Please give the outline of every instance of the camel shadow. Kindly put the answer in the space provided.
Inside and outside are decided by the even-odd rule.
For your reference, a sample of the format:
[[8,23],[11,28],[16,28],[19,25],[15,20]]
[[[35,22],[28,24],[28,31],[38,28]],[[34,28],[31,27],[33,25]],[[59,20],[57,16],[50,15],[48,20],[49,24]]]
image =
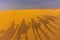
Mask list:
[[[43,40],[42,38],[44,38],[45,37],[47,40],[51,40],[51,38],[49,37],[49,35],[47,34],[48,31],[50,31],[53,35],[57,35],[58,37],[60,37],[59,35],[56,34],[56,33],[49,28],[50,25],[51,27],[55,28],[55,26],[50,23],[49,23],[49,20],[53,22],[55,21],[55,19],[58,19],[52,16],[47,16],[47,17],[45,17],[43,16],[44,18],[41,18],[41,17],[37,16],[38,19],[40,20],[37,22],[33,18],[31,18],[31,23],[29,21],[28,24],[26,22],[25,19],[22,20],[21,24],[17,26],[17,28],[15,29],[15,23],[13,21],[11,27],[8,28],[7,30],[2,30],[0,31],[0,34],[3,34],[0,36],[0,40],[11,40],[11,38],[13,38],[14,36],[15,35],[15,37],[14,40],[17,39],[17,40],[20,40],[21,39],[21,35],[25,34],[24,38],[25,37],[25,40],[28,40],[28,36],[27,33],[30,27],[30,24],[31,24],[32,30],[33,30],[34,36],[35,37],[35,40],[39,40],[37,39],[36,33],[37,33],[38,37],[40,38],[40,40]],[[44,25],[44,27],[46,27],[49,30],[46,32],[41,27],[43,27],[41,26],[41,22]],[[38,28],[44,36],[45,36],[41,37],[41,35],[39,33]],[[60,40],[59,38],[56,39]],[[36,33],[35,33],[35,30],[36,30]],[[49,26],[47,24],[49,24]],[[18,32],[16,33],[16,31]],[[15,33],[17,34],[15,35]],[[46,19],[46,18],[48,18]],[[45,18],[45,19],[44,18]]]
[[28,40],[27,32],[30,26],[30,23],[28,21],[28,25],[26,24],[25,19],[23,19],[18,29],[17,33],[15,37],[15,39],[20,40],[21,39],[21,35],[25,34],[25,40]]
[[[60,37],[60,36],[55,33],[55,32],[51,30],[47,24],[48,24],[52,27],[55,28],[54,25],[50,24],[48,20],[49,19],[44,19],[40,17],[37,17],[39,20],[48,30],[49,31],[54,35],[57,35],[59,37]],[[57,39],[60,40],[58,37]],[[52,20],[53,20],[53,19],[52,18]]]
[[0,40],[9,40],[14,36],[16,29],[14,28],[15,24],[13,21],[12,24],[10,28],[8,28],[8,30],[1,32],[4,33],[0,36]]
[[41,39],[39,40],[42,40],[41,36],[38,31],[38,28],[40,30],[47,39],[48,40],[50,40],[49,35],[48,37],[47,33],[45,33],[42,29],[40,25],[42,24],[39,22],[38,23],[33,19],[31,19],[31,24],[33,31],[35,38],[37,40],[37,38],[35,34],[35,30],[34,32],[35,29],[37,33],[39,38]]

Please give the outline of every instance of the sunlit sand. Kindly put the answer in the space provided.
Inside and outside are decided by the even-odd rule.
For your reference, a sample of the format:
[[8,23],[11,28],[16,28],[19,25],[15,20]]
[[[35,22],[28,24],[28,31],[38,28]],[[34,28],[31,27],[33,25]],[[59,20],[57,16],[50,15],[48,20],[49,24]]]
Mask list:
[[[60,17],[60,9],[29,9],[31,10],[25,9],[27,10],[1,10],[0,13],[0,30],[5,30],[5,31],[10,27],[11,27],[12,22],[14,21],[15,23],[15,28],[17,28],[16,25],[19,24],[19,26],[24,18],[26,22],[26,23],[31,22],[31,18],[33,18],[37,23],[38,21],[37,15],[38,16],[43,18],[43,16],[48,16],[46,15],[50,16],[54,16],[58,18],[58,20],[55,21],[55,23],[58,25],[56,25],[58,29],[59,27],[59,29],[57,30],[56,34],[59,35],[60,31],[59,30],[60,29],[59,25],[60,27],[60,21],[59,20],[60,20],[59,15]],[[35,40],[35,38],[31,27],[31,25],[29,30],[28,31],[28,35],[27,33],[28,37],[28,40]],[[52,36],[50,32],[46,33],[52,38],[54,38],[51,40],[57,40],[52,33]],[[21,40],[24,40],[25,39],[24,36],[25,35],[24,33],[21,37]],[[44,31],[45,29],[47,32],[47,29],[43,27],[45,26],[43,24],[41,25]],[[37,40],[39,40],[39,37],[37,35]],[[39,32],[41,35],[41,37],[44,35],[40,33],[40,31]],[[55,31],[53,28],[51,29],[54,31]],[[46,38],[42,39],[44,38],[41,39],[46,40]],[[36,35],[38,34],[36,33],[35,31]],[[14,38],[13,36],[12,40]],[[51,23],[53,24],[52,21]],[[39,30],[39,29],[38,28],[38,30]],[[8,34],[8,33],[7,32],[7,34]],[[57,36],[57,37],[58,37],[59,36]]]

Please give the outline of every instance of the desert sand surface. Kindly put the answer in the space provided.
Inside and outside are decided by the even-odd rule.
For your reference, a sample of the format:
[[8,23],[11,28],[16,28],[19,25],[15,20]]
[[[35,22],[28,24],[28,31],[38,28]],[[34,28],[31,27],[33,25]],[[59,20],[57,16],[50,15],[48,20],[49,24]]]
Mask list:
[[[60,9],[27,9],[25,10],[0,10],[0,40],[60,40]],[[50,16],[51,19],[49,19]],[[39,19],[42,18],[41,20]],[[45,21],[44,22],[44,20],[45,20]],[[47,21],[48,21],[48,22],[47,23]],[[47,26],[46,27],[46,25],[47,25]]]

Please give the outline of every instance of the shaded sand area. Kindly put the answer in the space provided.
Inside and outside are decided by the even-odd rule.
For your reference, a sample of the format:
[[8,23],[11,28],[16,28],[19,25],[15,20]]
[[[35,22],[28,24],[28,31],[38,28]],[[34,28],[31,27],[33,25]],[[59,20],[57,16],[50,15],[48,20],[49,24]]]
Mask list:
[[[28,9],[30,10],[27,9],[25,10],[0,10],[0,40],[21,40],[19,39],[24,40],[60,40],[60,9]],[[49,20],[49,18],[50,18],[50,19]],[[20,35],[20,36],[19,37],[19,35]]]

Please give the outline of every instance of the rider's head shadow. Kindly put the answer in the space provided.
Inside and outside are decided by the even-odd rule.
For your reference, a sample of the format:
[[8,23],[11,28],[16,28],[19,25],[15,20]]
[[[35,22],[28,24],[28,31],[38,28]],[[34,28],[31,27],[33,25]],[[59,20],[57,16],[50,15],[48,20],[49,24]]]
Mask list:
[[15,25],[14,21],[13,23],[12,21],[11,27],[10,27],[6,30],[4,31],[2,37],[1,35],[0,40],[9,40],[14,36],[15,32],[16,31],[14,27]]

